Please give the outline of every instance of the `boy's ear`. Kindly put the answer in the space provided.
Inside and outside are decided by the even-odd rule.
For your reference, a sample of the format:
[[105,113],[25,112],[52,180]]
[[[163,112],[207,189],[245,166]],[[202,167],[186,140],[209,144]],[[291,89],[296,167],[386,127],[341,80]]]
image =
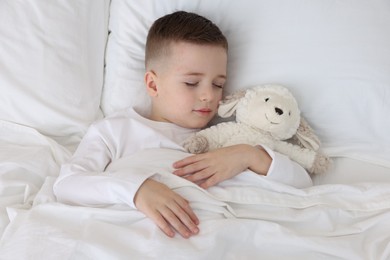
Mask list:
[[153,97],[157,96],[158,93],[157,88],[156,80],[157,78],[156,74],[152,71],[147,71],[145,74],[144,79],[147,91],[150,96]]

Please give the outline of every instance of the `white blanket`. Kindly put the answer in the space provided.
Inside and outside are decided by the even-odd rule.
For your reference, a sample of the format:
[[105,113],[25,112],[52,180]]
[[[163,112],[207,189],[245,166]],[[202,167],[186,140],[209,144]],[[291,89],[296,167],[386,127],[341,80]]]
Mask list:
[[4,229],[9,222],[7,211],[7,207],[29,208],[47,176],[57,176],[59,171],[59,166],[65,159],[69,157],[70,153],[52,140],[42,135],[32,128],[0,120],[0,217],[0,238]]
[[156,149],[144,151],[130,158],[125,158],[112,164],[112,168],[130,168],[157,172],[154,177],[165,183],[188,199],[200,219],[200,233],[187,240],[178,235],[173,238],[166,237],[154,224],[141,213],[124,205],[116,205],[104,208],[93,208],[70,206],[54,202],[51,188],[54,178],[48,178],[43,188],[36,198],[36,206],[28,210],[19,209],[15,211],[15,216],[6,230],[0,243],[0,256],[7,259],[208,259],[390,259],[390,184],[380,183],[365,183],[353,185],[328,185],[316,186],[303,190],[296,189],[270,181],[249,171],[209,189],[206,191],[187,181],[171,174],[171,163],[187,155],[178,151]]

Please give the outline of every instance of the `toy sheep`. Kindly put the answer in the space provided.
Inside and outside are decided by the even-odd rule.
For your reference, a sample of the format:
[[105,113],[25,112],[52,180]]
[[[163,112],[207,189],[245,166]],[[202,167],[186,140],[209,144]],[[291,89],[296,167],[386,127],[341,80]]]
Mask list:
[[226,118],[236,114],[236,122],[224,122],[202,130],[191,137],[184,142],[184,148],[191,153],[201,153],[218,148],[237,144],[264,145],[280,153],[285,154],[305,168],[309,173],[314,174],[322,173],[326,171],[330,164],[330,159],[319,151],[320,145],[320,141],[306,121],[300,115],[300,111],[296,100],[289,90],[283,86],[270,84],[257,86],[244,91],[240,91],[226,98],[220,105],[218,112],[219,116]]

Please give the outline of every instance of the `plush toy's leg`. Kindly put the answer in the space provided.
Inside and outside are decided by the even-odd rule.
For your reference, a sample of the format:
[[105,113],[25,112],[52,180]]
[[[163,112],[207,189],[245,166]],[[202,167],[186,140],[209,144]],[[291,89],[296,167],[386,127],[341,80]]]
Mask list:
[[310,173],[317,174],[325,173],[328,170],[332,163],[331,159],[327,156],[323,154],[319,153],[317,153],[313,165],[309,171]]
[[319,174],[323,173],[327,171],[331,163],[330,158],[318,151],[314,151],[310,149],[301,147],[300,146],[285,142],[279,142],[275,147],[275,151],[279,152],[288,156],[299,164],[307,170],[311,174]]
[[183,147],[189,152],[195,154],[203,153],[208,151],[209,149],[209,144],[207,138],[203,136],[199,135],[194,135],[188,139],[183,143]]
[[291,160],[293,160],[299,164],[311,173],[310,170],[313,166],[315,160],[316,154],[317,153],[312,150],[295,145],[285,142],[281,141],[283,142],[278,142],[276,146],[275,147],[275,151],[276,151],[283,154],[288,156]]

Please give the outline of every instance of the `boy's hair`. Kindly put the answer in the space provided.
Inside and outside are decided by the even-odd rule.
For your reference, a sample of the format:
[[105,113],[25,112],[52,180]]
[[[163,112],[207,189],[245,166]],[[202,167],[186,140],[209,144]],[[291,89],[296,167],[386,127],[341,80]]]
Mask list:
[[182,11],[178,11],[164,16],[155,21],[149,30],[146,43],[145,58],[145,67],[148,68],[151,61],[169,53],[170,44],[176,42],[185,42],[203,45],[207,45],[222,46],[227,52],[228,48],[228,44],[227,40],[218,27],[211,21],[204,17],[194,13]]

